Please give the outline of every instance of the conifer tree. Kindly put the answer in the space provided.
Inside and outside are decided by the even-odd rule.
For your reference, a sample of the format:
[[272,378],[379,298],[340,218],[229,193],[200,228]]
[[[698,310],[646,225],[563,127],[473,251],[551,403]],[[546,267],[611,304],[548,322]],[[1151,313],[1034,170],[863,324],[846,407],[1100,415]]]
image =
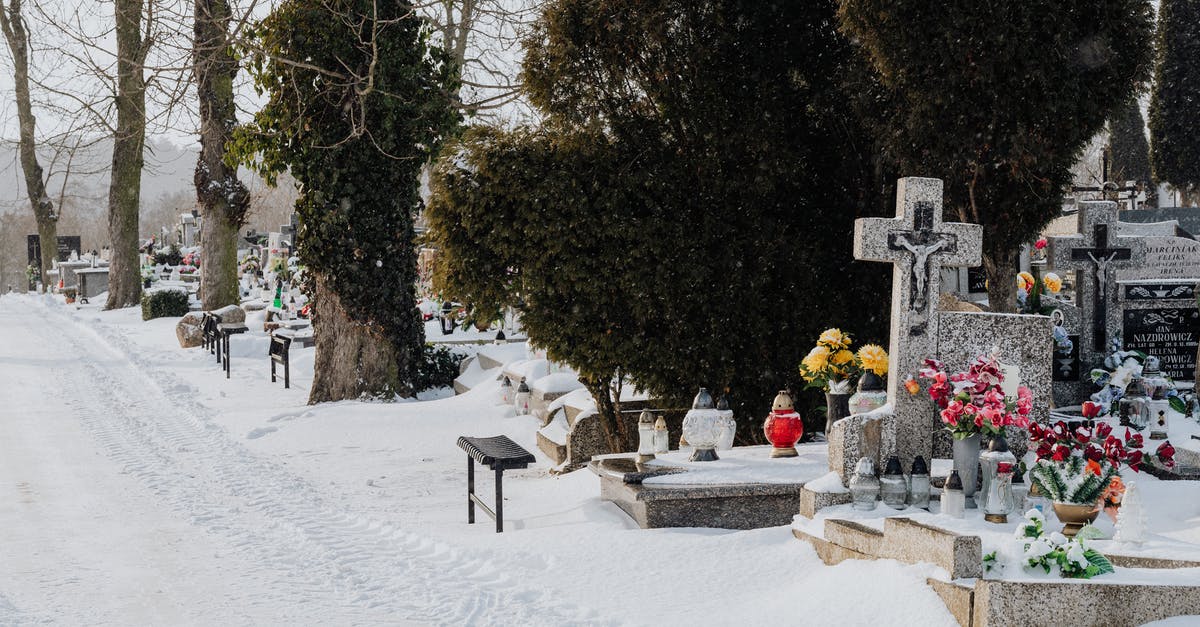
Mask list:
[[703,386],[728,395],[745,428],[739,439],[762,438],[759,425],[777,389],[798,383],[797,364],[824,327],[840,325],[864,340],[886,341],[886,276],[852,260],[852,223],[856,217],[886,213],[893,195],[881,186],[885,169],[866,122],[882,101],[853,45],[836,32],[833,1],[764,3],[752,0],[559,0],[549,3],[526,43],[525,89],[546,120],[541,128],[476,129],[438,162],[428,214],[452,293],[467,303],[517,306],[531,339],[577,370],[597,401],[613,449],[631,444],[619,420],[616,383],[623,377],[680,408]]
[[1149,200],[1154,194],[1149,157],[1149,144],[1146,137],[1146,127],[1137,98],[1128,98],[1111,116],[1108,123],[1110,136],[1108,146],[1111,162],[1109,180],[1121,183],[1132,180],[1145,185]]
[[1171,184],[1182,192],[1184,206],[1200,201],[1200,133],[1196,130],[1200,116],[1200,0],[1161,0],[1157,37],[1157,62],[1149,114],[1149,124],[1151,136],[1151,161],[1156,179]]
[[842,0],[840,13],[843,30],[863,43],[882,79],[896,100],[887,140],[902,175],[944,178],[947,216],[984,226],[983,253],[993,311],[1015,311],[1018,250],[1059,213],[1063,191],[1070,184],[1072,167],[1085,145],[1097,134],[1116,105],[1138,88],[1150,74],[1150,52],[1144,44],[1153,31],[1149,0],[1003,0],[946,4],[923,0]]

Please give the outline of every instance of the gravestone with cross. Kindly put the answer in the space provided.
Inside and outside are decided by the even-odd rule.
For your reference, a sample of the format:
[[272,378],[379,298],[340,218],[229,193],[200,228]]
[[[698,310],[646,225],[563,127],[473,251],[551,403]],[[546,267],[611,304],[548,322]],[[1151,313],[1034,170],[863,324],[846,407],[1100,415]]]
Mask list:
[[1090,370],[1102,364],[1111,347],[1110,343],[1121,335],[1122,322],[1116,273],[1118,269],[1137,267],[1146,261],[1146,247],[1143,238],[1117,235],[1118,211],[1116,202],[1081,202],[1078,217],[1078,234],[1050,238],[1048,259],[1055,272],[1075,271],[1076,304],[1080,313],[1077,346],[1079,363],[1074,372],[1080,385],[1080,393],[1090,386]]
[[895,218],[862,218],[855,221],[854,257],[860,260],[893,263],[893,277],[889,353],[891,374],[888,378],[888,394],[894,413],[895,453],[907,461],[920,454],[928,461],[931,450],[931,416],[937,412],[926,395],[914,397],[901,390],[905,377],[916,374],[926,358],[937,356],[938,329],[937,300],[940,291],[941,267],[977,266],[981,261],[982,227],[974,224],[942,222],[942,180],[911,177],[900,179],[897,191],[897,210]]

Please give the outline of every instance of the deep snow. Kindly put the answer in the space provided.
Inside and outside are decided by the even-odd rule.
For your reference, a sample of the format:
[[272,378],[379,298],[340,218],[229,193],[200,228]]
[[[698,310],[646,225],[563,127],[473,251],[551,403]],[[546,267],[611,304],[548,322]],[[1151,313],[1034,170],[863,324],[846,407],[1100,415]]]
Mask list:
[[[53,297],[0,296],[0,486],[0,624],[492,624],[519,625],[626,624],[953,625],[953,619],[923,580],[934,569],[882,561],[824,566],[807,544],[794,539],[788,526],[743,532],[703,529],[639,530],[617,507],[599,500],[598,480],[586,470],[552,477],[546,458],[528,470],[505,473],[506,533],[495,534],[489,519],[471,527],[465,523],[465,456],[455,445],[456,436],[507,434],[533,451],[536,422],[496,404],[497,384],[489,379],[465,395],[418,402],[305,404],[313,349],[296,351],[292,390],[270,382],[264,334],[233,337],[233,372],[230,381],[203,349],[179,349],[171,319],[142,322],[135,309],[101,313],[95,306],[66,306]],[[483,491],[490,500],[490,479],[483,473]]]

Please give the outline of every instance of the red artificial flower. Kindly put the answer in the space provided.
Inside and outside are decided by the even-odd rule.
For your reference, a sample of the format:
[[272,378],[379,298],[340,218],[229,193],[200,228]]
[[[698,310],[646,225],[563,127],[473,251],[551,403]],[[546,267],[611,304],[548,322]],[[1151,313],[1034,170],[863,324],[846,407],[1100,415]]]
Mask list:
[[1100,404],[1091,401],[1087,401],[1082,404],[1081,412],[1084,417],[1090,419],[1099,416],[1102,408]]
[[1169,441],[1165,441],[1156,449],[1156,455],[1161,463],[1170,469],[1174,464],[1174,456],[1176,451]]
[[1098,423],[1095,428],[1095,433],[1096,437],[1100,439],[1105,440],[1110,436],[1112,429],[1111,425],[1107,423]]
[[1014,468],[1014,464],[1009,462],[999,462],[997,465],[997,473],[1009,473],[1013,472]]
[[1028,428],[1029,434],[1031,441],[1038,442],[1042,440],[1044,436],[1044,432],[1042,426],[1037,423],[1031,423]]
[[1056,445],[1053,450],[1052,460],[1060,462],[1065,461],[1070,455],[1070,449],[1063,445]]
[[1036,449],[1036,455],[1039,460],[1044,459],[1051,457],[1053,450],[1052,445],[1047,443],[1043,443]]
[[1127,448],[1134,449],[1141,449],[1143,446],[1143,436],[1139,433],[1137,433],[1130,435],[1128,429],[1126,430],[1125,443]]
[[1105,457],[1101,449],[1093,444],[1089,444],[1084,451],[1084,457],[1090,461],[1098,462]]
[[1078,427],[1074,432],[1074,436],[1077,441],[1081,444],[1085,444],[1089,442],[1091,438],[1091,430],[1084,427]]
[[1044,249],[1048,244],[1047,240],[1044,238],[1039,238],[1034,244],[1035,249],[1040,250]]
[[1136,472],[1139,472],[1139,467],[1143,460],[1143,453],[1139,450],[1134,450],[1136,451],[1129,452],[1126,457],[1126,463],[1130,468]]

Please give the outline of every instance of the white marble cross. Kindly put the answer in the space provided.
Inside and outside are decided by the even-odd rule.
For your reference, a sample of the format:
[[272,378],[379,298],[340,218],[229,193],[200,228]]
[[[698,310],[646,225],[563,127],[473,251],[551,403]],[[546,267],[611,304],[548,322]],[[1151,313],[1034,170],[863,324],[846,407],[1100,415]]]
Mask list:
[[898,180],[896,218],[860,218],[855,221],[854,252],[855,259],[893,263],[893,275],[889,350],[890,364],[887,393],[896,413],[896,447],[911,463],[911,455],[920,454],[929,460],[931,416],[934,408],[927,395],[914,397],[900,390],[907,376],[915,376],[926,358],[935,358],[937,350],[937,305],[942,267],[976,266],[981,263],[982,229],[980,225],[964,223],[943,223],[942,218],[942,181],[938,179],[909,177]]

